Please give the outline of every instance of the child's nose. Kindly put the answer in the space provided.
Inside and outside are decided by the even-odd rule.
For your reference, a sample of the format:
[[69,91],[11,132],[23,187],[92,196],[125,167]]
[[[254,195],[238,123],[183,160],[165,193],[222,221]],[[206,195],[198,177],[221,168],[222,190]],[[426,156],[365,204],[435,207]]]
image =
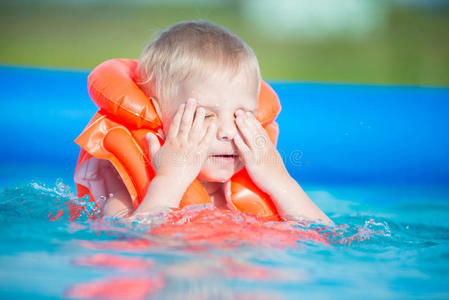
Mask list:
[[217,132],[217,139],[220,140],[232,140],[237,132],[237,129],[233,118],[228,119],[230,120],[222,120],[219,125]]

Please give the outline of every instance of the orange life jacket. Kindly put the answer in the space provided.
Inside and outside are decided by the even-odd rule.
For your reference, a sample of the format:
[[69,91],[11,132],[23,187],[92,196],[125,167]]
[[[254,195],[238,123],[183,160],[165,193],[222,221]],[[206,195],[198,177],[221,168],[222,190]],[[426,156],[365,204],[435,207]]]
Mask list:
[[[77,196],[81,197],[87,194],[91,200],[96,201],[88,184],[81,181],[78,173],[84,172],[86,164],[93,158],[108,160],[116,170],[127,189],[132,200],[134,208],[138,207],[145,195],[152,179],[155,175],[151,165],[151,161],[146,134],[151,132],[157,135],[162,144],[163,140],[161,133],[162,124],[158,115],[151,102],[135,82],[135,72],[138,64],[138,60],[128,59],[113,59],[104,62],[95,68],[88,77],[88,89],[90,96],[99,109],[82,133],[75,141],[82,149],[80,153],[75,172],[75,181],[77,189]],[[268,220],[281,220],[269,195],[260,190],[252,181],[245,168],[235,174],[225,185],[225,195],[228,201],[236,209],[243,212],[255,214]],[[262,81],[260,90],[257,117],[267,132],[272,142],[276,145],[279,130],[275,119],[281,108],[278,97],[274,91],[266,82]],[[199,181],[195,179],[187,189],[180,203],[180,207],[190,205],[211,203],[211,199]]]

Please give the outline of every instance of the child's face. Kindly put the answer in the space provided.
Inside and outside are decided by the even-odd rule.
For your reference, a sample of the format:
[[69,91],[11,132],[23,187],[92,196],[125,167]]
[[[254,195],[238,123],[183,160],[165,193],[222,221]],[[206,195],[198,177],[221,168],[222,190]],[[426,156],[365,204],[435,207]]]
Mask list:
[[[206,111],[205,123],[214,120],[217,127],[217,133],[210,145],[209,154],[199,174],[198,178],[205,181],[214,182],[223,182],[229,179],[237,172],[241,170],[244,166],[237,149],[233,141],[234,135],[241,135],[235,124],[235,113],[238,108],[254,113],[256,115],[258,102],[257,95],[257,85],[254,78],[250,77],[246,72],[241,71],[231,79],[219,75],[206,78],[189,78],[180,86],[177,96],[172,99],[162,107],[162,113],[165,135],[167,135],[173,117],[180,104],[185,102],[190,98],[196,99],[197,103],[197,107],[204,107]],[[233,158],[225,158],[218,155],[231,154],[237,155]]]

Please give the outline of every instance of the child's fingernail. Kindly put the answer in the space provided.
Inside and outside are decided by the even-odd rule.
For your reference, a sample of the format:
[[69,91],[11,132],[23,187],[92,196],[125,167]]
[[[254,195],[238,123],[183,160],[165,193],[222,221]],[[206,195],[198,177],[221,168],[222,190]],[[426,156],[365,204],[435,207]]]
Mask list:
[[246,115],[251,116],[252,115],[251,112],[246,112]]
[[188,104],[194,104],[195,103],[195,99],[193,98],[189,98],[188,100]]
[[240,109],[239,108],[236,112],[236,115],[239,116],[243,114],[243,111]]

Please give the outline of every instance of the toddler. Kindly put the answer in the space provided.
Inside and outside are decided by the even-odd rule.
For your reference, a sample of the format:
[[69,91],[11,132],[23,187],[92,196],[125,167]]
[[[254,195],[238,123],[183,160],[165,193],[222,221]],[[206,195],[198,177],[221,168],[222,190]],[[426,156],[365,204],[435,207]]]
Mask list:
[[140,205],[135,209],[125,186],[115,170],[107,161],[100,161],[105,191],[105,195],[109,195],[102,209],[103,216],[129,217],[148,212],[156,212],[169,208],[178,207],[185,191],[195,178],[199,180],[215,206],[225,209],[229,208],[224,192],[224,185],[236,173],[245,167],[253,183],[271,198],[280,216],[287,220],[312,220],[332,224],[331,220],[314,204],[287,171],[278,152],[263,127],[256,118],[261,80],[260,70],[256,56],[246,43],[229,30],[206,21],[189,21],[177,24],[166,30],[147,46],[140,58],[136,74],[136,81],[152,103],[162,122],[162,136],[165,141],[162,146],[155,134],[148,134],[147,139],[155,175]]

